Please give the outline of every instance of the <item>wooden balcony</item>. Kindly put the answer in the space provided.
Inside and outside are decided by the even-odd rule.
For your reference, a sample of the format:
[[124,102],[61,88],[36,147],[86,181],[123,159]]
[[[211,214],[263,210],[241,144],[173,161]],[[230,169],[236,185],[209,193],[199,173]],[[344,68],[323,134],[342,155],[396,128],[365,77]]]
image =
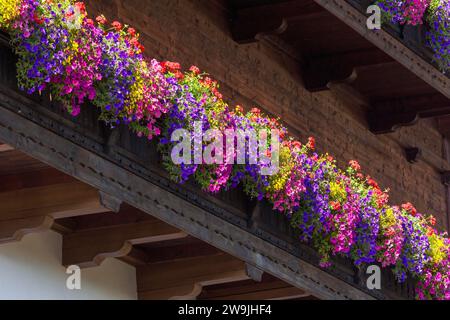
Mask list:
[[[155,143],[138,138],[124,127],[112,130],[97,120],[99,111],[88,105],[84,106],[80,115],[74,118],[63,111],[60,105],[50,101],[47,94],[29,96],[17,89],[16,82],[15,58],[8,44],[8,39],[3,37],[0,46],[0,141],[89,185],[101,192],[101,203],[115,212],[120,204],[124,202],[156,218],[169,227],[156,227],[152,221],[148,222],[150,230],[160,230],[158,235],[177,234],[170,226],[201,240],[239,259],[256,270],[272,275],[319,298],[328,299],[414,299],[414,285],[412,281],[399,285],[394,279],[390,270],[383,270],[383,290],[367,290],[365,268],[356,269],[349,260],[337,258],[330,269],[319,268],[319,256],[312,248],[298,241],[296,235],[285,218],[272,211],[267,203],[251,201],[240,191],[227,192],[214,197],[204,193],[193,184],[179,185],[170,181],[161,166]],[[95,234],[83,235],[84,249],[76,247],[81,241],[75,241],[81,234],[73,234],[65,242],[67,253],[65,263],[76,263],[94,265],[102,258],[117,255],[123,247],[102,249],[89,253],[90,246],[99,236]],[[120,229],[126,243],[132,247],[136,256],[144,249],[138,240],[148,237],[145,226],[138,225],[138,235],[128,229]],[[78,255],[70,253],[75,245]],[[234,262],[227,260],[231,269],[235,266]],[[23,226],[19,225],[15,231],[20,231]],[[60,228],[68,228],[62,222]],[[2,226],[8,225],[6,219]],[[108,239],[106,234],[102,239]]]

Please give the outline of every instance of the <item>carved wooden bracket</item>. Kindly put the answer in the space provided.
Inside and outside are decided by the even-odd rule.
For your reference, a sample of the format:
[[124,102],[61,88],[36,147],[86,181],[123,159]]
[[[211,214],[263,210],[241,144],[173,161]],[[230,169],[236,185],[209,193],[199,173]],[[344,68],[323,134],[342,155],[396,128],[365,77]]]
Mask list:
[[83,268],[91,267],[100,265],[106,258],[119,257],[123,257],[129,254],[132,250],[134,245],[139,244],[156,242],[183,238],[187,237],[187,234],[159,220],[153,219],[144,221],[115,225],[94,229],[80,230],[63,236],[63,265],[77,265]]
[[445,171],[441,173],[442,179],[443,184],[448,187],[450,187],[450,171]]
[[257,34],[282,34],[287,30],[290,19],[295,19],[306,15],[324,13],[325,11],[312,0],[305,0],[301,1],[265,1],[260,3],[260,5],[251,6],[247,6],[239,1],[236,1],[235,12],[235,16],[232,20],[231,29],[233,39],[240,44],[255,42]]
[[421,156],[421,151],[419,148],[415,147],[410,147],[412,148],[405,148],[405,152],[406,158],[409,163],[416,163],[420,160]]
[[257,34],[280,34],[287,30],[288,24],[284,18],[271,15],[265,16],[261,16],[256,19],[252,19],[245,15],[241,14],[233,21],[232,28],[232,33],[233,39],[240,44],[255,42]]
[[261,282],[264,271],[248,263],[246,263],[246,272],[249,277],[250,278],[255,281],[257,282]]
[[392,63],[393,59],[379,49],[370,49],[372,50],[357,51],[331,56],[314,58],[310,58],[304,66],[303,69],[303,80],[306,89],[312,92],[327,90],[329,82],[351,82],[355,80],[357,76],[356,68],[387,63]]
[[87,185],[77,181],[65,183],[60,183],[32,188],[28,188],[0,193],[0,243],[15,241],[19,241],[26,234],[50,229],[55,219],[106,212],[107,211],[100,203],[95,189]]
[[99,191],[100,202],[102,206],[116,213],[120,211],[121,203],[122,205],[122,200],[121,200],[116,197],[102,191]]
[[431,94],[427,95],[413,96],[403,98],[389,100],[372,102],[372,108],[368,113],[368,119],[370,130],[376,134],[380,134],[393,132],[399,127],[413,125],[421,118],[431,118],[450,114],[450,100],[442,95],[440,94]]

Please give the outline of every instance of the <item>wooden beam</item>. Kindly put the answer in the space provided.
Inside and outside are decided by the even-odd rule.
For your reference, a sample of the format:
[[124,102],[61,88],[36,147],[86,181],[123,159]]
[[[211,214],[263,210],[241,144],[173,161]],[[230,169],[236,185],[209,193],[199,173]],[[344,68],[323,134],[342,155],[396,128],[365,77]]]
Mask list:
[[285,287],[272,289],[262,290],[256,290],[256,291],[237,294],[232,294],[219,297],[215,298],[207,299],[210,300],[290,300],[294,299],[310,297],[311,295],[307,293],[300,289],[290,286]]
[[393,62],[393,59],[382,51],[376,48],[369,50],[355,51],[322,57],[315,57],[309,58],[303,67],[302,74],[304,84],[306,89],[312,92],[327,90],[329,89],[329,83],[334,82],[347,82],[354,81],[357,76],[356,67],[364,67],[373,65],[388,64]]
[[440,94],[426,94],[428,95],[413,96],[381,101],[372,102],[372,108],[368,114],[368,120],[370,129],[373,133],[378,134],[393,132],[397,128],[401,126],[409,126],[414,124],[421,118],[432,118],[446,115],[450,115],[450,100],[446,97]]
[[9,151],[14,150],[14,148],[6,144],[0,143],[0,152],[5,152]]
[[365,13],[352,6],[349,1],[335,0],[313,0],[318,4],[338,18],[377,47],[385,52],[417,76],[448,98],[450,98],[450,79],[444,74],[434,67],[431,63],[420,56],[385,30],[369,30],[366,25],[367,17]]
[[293,285],[303,288],[318,298],[327,299],[375,299],[373,295],[364,288],[358,287],[345,281],[298,256],[293,250],[280,248],[262,236],[258,236],[248,229],[247,223],[240,223],[236,217],[230,218],[231,212],[224,210],[216,214],[213,205],[205,199],[201,198],[199,203],[189,190],[183,189],[183,195],[175,189],[167,189],[170,184],[167,180],[157,179],[146,169],[134,163],[128,166],[129,160],[117,153],[113,159],[102,153],[102,145],[86,135],[81,139],[79,131],[48,118],[46,122],[36,120],[50,111],[13,91],[0,87],[0,139],[35,158],[40,160],[97,188],[113,195],[141,210],[158,218],[222,250],[230,253]]
[[304,1],[275,1],[271,3],[265,2],[261,5],[254,5],[250,7],[238,8],[232,23],[231,29],[233,39],[240,44],[255,42],[257,34],[281,34],[288,28],[289,20],[297,17],[324,12],[322,8],[310,0]]
[[54,220],[60,218],[91,214],[110,211],[100,204],[99,197],[97,190],[83,183],[76,181],[56,184],[46,186],[22,189],[0,193],[0,243],[15,241],[19,240],[27,233],[48,229],[52,226]]
[[138,295],[139,299],[159,299],[163,300],[168,299],[196,299],[201,292],[204,286],[220,284],[249,279],[246,272],[245,263],[225,253],[221,253],[213,256],[199,257],[166,262],[149,264],[141,267],[137,267],[137,277]]
[[[115,258],[127,256],[132,251],[133,245],[164,241],[175,239],[185,238],[187,234],[159,220],[153,218],[146,221],[104,227],[77,231],[63,236],[63,252],[62,257],[63,265],[77,265],[82,268],[92,267],[100,265],[105,258]],[[137,250],[133,252],[137,255]]]

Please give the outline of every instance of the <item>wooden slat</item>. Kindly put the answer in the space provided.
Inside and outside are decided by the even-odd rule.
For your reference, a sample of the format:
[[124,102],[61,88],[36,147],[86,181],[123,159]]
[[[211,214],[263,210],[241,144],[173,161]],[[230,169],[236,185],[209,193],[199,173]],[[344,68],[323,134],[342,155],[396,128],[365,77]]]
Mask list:
[[138,222],[92,229],[77,231],[73,233],[64,235],[63,240],[63,264],[67,266],[70,265],[77,265],[83,268],[97,266],[106,258],[116,257],[123,257],[127,255],[132,251],[133,245],[147,243],[165,241],[172,239],[185,238],[187,234],[163,222],[156,219],[152,219],[147,221]]
[[137,277],[138,295],[139,299],[195,299],[201,292],[204,286],[243,280],[248,279],[244,262],[224,253],[216,255],[203,257],[199,257],[174,261],[150,264],[141,267],[137,267]]
[[409,48],[384,30],[369,30],[366,25],[367,16],[359,11],[346,1],[338,0],[313,0],[318,4],[338,18],[366,39],[389,55],[417,76],[448,98],[450,98],[450,79],[427,61],[420,57]]
[[20,240],[25,234],[32,232],[50,228],[55,219],[81,215],[85,215],[109,211],[100,204],[99,197],[97,190],[83,183],[76,181],[54,184],[46,186],[22,189],[0,193],[0,243],[2,243]]

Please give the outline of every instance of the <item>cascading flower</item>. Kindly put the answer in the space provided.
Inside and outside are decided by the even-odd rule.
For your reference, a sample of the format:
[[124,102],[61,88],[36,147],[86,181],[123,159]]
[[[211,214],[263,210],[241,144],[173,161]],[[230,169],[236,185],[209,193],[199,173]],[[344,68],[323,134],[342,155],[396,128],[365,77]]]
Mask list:
[[[57,100],[61,101],[72,115],[77,115],[86,101],[101,109],[101,119],[113,126],[123,123],[139,136],[151,139],[161,134],[158,147],[162,155],[164,166],[173,180],[183,183],[192,178],[207,192],[216,193],[242,185],[244,191],[251,197],[269,201],[275,210],[287,217],[301,240],[315,247],[321,256],[321,267],[328,267],[335,255],[351,258],[356,266],[377,262],[384,267],[391,267],[401,282],[410,274],[418,280],[417,295],[419,299],[450,299],[450,242],[446,234],[440,234],[433,228],[436,221],[433,217],[425,218],[410,202],[398,207],[389,204],[388,191],[383,191],[375,180],[362,174],[360,164],[352,159],[346,171],[339,170],[335,161],[330,155],[320,155],[315,152],[315,139],[310,137],[304,145],[292,138],[288,138],[287,130],[275,119],[265,115],[256,107],[245,113],[241,107],[231,110],[224,101],[217,82],[194,66],[184,73],[178,63],[145,59],[137,30],[116,21],[110,24],[104,16],[97,17],[95,22],[89,19],[83,3],[70,0],[57,1],[41,0],[0,0],[0,27],[10,33],[14,49],[18,57],[18,80],[20,88],[30,93],[47,90]],[[269,168],[267,163],[249,163],[250,153],[245,150],[244,163],[237,164],[237,137],[232,138],[235,148],[227,162],[220,161],[217,151],[204,147],[202,133],[210,128],[223,132],[227,130],[254,130],[258,135],[266,133],[267,144],[264,148],[267,157],[274,155],[279,159],[279,170],[270,175],[263,175],[261,170]],[[444,69],[450,67],[448,52],[449,0],[432,0],[429,9],[429,41]],[[424,11],[430,2],[423,0],[379,0],[379,4],[396,22],[415,25],[421,22]],[[190,138],[192,163],[174,164],[171,157],[174,143],[170,138],[177,128],[196,133]],[[281,148],[277,151],[271,144],[272,130],[276,130]],[[215,162],[206,161],[203,156],[208,150]],[[202,159],[195,159],[198,152]]]
[[415,25],[423,23],[423,17],[426,11],[430,4],[430,0],[379,0],[375,2],[387,16],[389,20],[396,23],[405,24]]
[[378,242],[377,249],[377,260],[384,267],[392,266],[396,264],[400,256],[403,247],[404,239],[403,229],[400,218],[400,211],[398,207],[390,207],[386,208],[383,208],[380,217],[380,234],[377,241]]

